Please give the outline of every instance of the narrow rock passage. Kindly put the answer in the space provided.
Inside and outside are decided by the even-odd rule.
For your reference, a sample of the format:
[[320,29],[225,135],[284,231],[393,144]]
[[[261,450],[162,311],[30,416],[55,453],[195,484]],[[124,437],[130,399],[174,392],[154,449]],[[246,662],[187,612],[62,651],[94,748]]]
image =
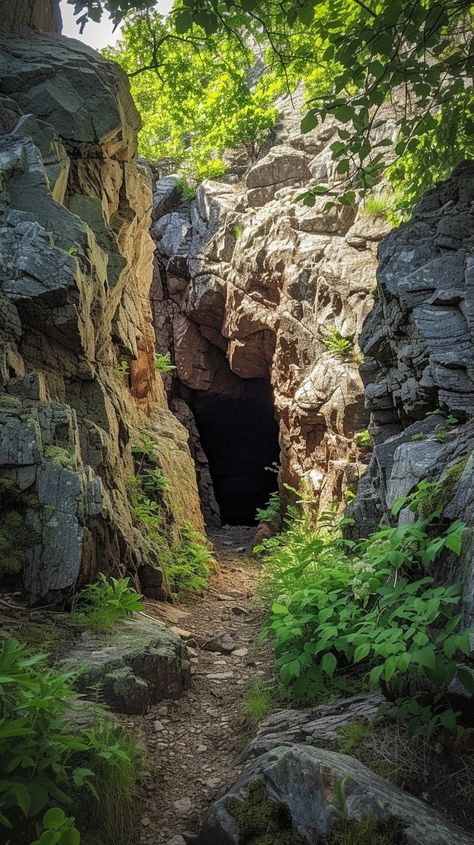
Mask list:
[[[259,564],[250,554],[255,528],[232,526],[211,534],[221,570],[211,581],[210,588],[203,597],[191,597],[174,606],[152,601],[146,601],[146,613],[171,625],[186,639],[192,661],[193,685],[183,698],[154,706],[146,716],[126,719],[128,726],[142,737],[148,755],[146,779],[137,835],[137,845],[163,845],[184,832],[197,831],[210,803],[234,780],[237,772],[236,758],[247,739],[242,707],[243,699],[251,683],[270,676],[272,663],[270,644],[256,641],[263,618],[255,600],[255,582]],[[224,633],[234,641],[227,644],[235,649],[229,654],[208,650],[211,639]]]

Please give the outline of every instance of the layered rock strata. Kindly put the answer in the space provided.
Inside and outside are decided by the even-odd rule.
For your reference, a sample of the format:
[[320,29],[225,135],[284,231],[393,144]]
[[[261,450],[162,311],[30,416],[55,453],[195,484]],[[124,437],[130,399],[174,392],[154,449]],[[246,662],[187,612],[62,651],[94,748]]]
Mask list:
[[[427,193],[417,206],[410,222],[391,232],[382,242],[379,249],[378,286],[376,305],[365,322],[360,343],[366,358],[361,369],[366,385],[366,406],[371,416],[370,428],[377,444],[367,474],[360,484],[351,514],[355,519],[354,532],[364,536],[374,530],[398,498],[411,492],[421,480],[441,481],[438,496],[445,506],[441,518],[464,520],[466,529],[460,563],[453,562],[451,578],[464,578],[464,601],[466,620],[472,622],[474,611],[474,487],[473,483],[474,433],[472,419],[474,408],[474,162],[466,162],[459,166],[450,178]],[[399,519],[407,519],[403,511]]]
[[[0,537],[4,550],[12,547],[19,518],[26,528],[22,541],[23,585],[33,603],[94,575],[97,569],[134,572],[143,563],[157,564],[147,543],[132,521],[126,483],[134,471],[131,445],[145,433],[152,441],[158,465],[171,482],[167,497],[168,519],[185,518],[200,529],[202,520],[186,432],[169,411],[161,379],[155,372],[155,342],[148,297],[151,280],[153,245],[148,233],[152,205],[149,174],[136,160],[136,137],[139,121],[123,72],[81,43],[54,34],[29,33],[0,37],[0,479],[2,486]],[[2,576],[18,574],[18,556],[3,565]]]

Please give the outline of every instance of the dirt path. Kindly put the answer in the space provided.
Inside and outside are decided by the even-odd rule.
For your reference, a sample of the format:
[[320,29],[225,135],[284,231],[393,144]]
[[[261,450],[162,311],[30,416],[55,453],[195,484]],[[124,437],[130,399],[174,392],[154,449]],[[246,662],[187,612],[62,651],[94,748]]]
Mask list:
[[[256,606],[254,588],[259,563],[249,555],[254,534],[253,528],[232,527],[215,532],[212,536],[221,570],[220,575],[212,580],[209,591],[202,597],[193,597],[174,607],[147,600],[146,613],[161,619],[181,630],[191,654],[193,679],[192,689],[180,700],[165,702],[152,708],[146,716],[126,719],[128,726],[142,736],[147,749],[149,770],[141,806],[140,833],[136,845],[163,845],[180,833],[196,831],[210,804],[236,777],[235,758],[245,743],[246,728],[242,713],[242,699],[252,683],[270,675],[272,663],[269,644],[256,642],[263,617]],[[237,648],[230,654],[224,654],[202,648],[213,637],[225,633],[231,637]]]

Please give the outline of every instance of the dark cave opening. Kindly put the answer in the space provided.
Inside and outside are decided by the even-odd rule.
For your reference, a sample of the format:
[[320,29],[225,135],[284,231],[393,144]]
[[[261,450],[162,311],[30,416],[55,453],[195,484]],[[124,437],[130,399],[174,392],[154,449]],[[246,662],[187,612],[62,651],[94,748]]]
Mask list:
[[234,525],[255,525],[255,510],[265,506],[271,493],[277,489],[277,476],[266,468],[279,461],[278,425],[275,419],[271,387],[266,379],[243,379],[241,393],[238,397],[193,390],[190,403],[196,422],[203,448],[208,460],[216,498],[219,505],[222,523]]

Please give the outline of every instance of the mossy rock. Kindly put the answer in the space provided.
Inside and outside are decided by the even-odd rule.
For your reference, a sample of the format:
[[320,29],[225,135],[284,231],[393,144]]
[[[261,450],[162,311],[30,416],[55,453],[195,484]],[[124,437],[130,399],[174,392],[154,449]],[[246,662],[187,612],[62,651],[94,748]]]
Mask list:
[[345,819],[340,821],[335,828],[326,845],[402,845],[406,841],[403,837],[401,826],[391,824],[388,826],[381,823],[376,820],[371,816],[367,816],[364,820]]
[[242,842],[246,845],[302,845],[303,841],[301,837],[292,827],[291,816],[287,807],[283,804],[270,801],[263,782],[258,779],[249,783],[245,796],[241,801],[237,798],[230,798],[226,803],[226,808],[238,823],[242,838]]
[[0,579],[17,576],[22,572],[25,556],[25,551],[33,545],[39,538],[38,532],[31,530],[31,526],[25,527],[25,512],[30,508],[38,508],[38,501],[36,497],[21,491],[12,478],[5,476],[0,478]]

